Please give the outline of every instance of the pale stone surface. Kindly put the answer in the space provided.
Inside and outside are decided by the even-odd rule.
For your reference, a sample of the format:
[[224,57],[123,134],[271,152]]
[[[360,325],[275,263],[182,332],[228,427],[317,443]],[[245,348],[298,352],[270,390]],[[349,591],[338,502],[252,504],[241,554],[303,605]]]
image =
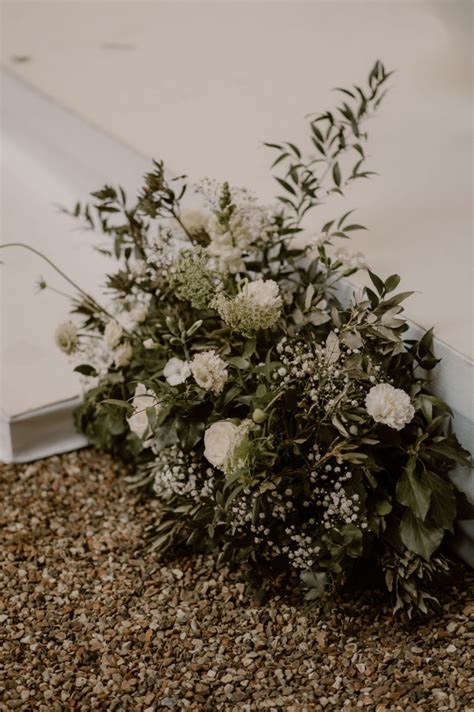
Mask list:
[[[423,326],[435,325],[439,337],[470,359],[473,355],[472,332],[472,75],[470,2],[422,3],[330,2],[100,2],[73,2],[3,2],[3,61],[10,69],[55,99],[147,156],[163,157],[173,171],[186,171],[194,180],[205,175],[251,186],[266,200],[272,197],[274,186],[268,174],[269,155],[261,146],[261,140],[293,139],[301,142],[305,135],[304,114],[322,109],[335,99],[329,88],[362,81],[376,57],[397,70],[388,99],[370,128],[372,165],[382,176],[355,188],[346,200],[332,203],[331,215],[357,205],[357,219],[372,229],[356,239],[356,247],[366,253],[373,268],[383,275],[396,271],[403,275],[402,288],[419,290],[409,303],[408,316]],[[325,208],[309,228],[317,230],[325,216]]]

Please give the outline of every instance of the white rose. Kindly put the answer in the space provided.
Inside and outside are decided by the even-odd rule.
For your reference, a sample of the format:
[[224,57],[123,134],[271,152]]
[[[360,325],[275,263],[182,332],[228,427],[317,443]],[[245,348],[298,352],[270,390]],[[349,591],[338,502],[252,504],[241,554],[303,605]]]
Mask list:
[[205,448],[204,453],[205,458],[215,467],[221,470],[225,471],[228,463],[240,438],[240,430],[238,426],[227,420],[223,420],[212,424],[205,432],[204,437]]
[[203,389],[212,391],[217,395],[222,392],[227,379],[228,374],[225,363],[215,351],[211,350],[200,353],[195,355],[191,363],[191,368],[192,374],[197,384]]
[[191,374],[191,370],[188,363],[176,357],[172,357],[166,364],[163,370],[163,374],[166,380],[170,385],[175,386],[184,382]]
[[127,366],[130,362],[133,355],[133,350],[131,345],[129,342],[125,342],[116,348],[114,353],[114,357],[115,367],[119,368]]
[[367,412],[376,422],[385,424],[394,429],[400,430],[413,419],[415,412],[414,408],[407,393],[400,389],[395,388],[391,385],[386,383],[381,383],[372,387],[366,397],[365,402]]
[[134,432],[141,440],[145,435],[149,428],[148,418],[146,410],[153,407],[158,415],[161,406],[157,401],[156,395],[143,384],[139,383],[136,387],[132,403],[133,407],[133,414],[126,419],[132,432]]
[[264,280],[260,279],[249,283],[245,286],[242,292],[243,295],[259,306],[266,307],[281,307],[281,297],[280,297],[278,284],[273,280]]
[[197,209],[186,209],[181,212],[180,219],[188,233],[194,234],[207,231],[209,220],[209,216],[202,211]]
[[123,327],[114,320],[110,320],[107,324],[104,331],[104,339],[107,346],[112,349],[116,347],[122,337],[123,333]]
[[66,322],[59,324],[55,332],[55,340],[56,344],[60,350],[67,354],[71,354],[76,351],[78,343],[78,330],[72,321],[66,321]]
[[146,306],[141,304],[139,304],[130,310],[130,317],[135,324],[143,323],[146,319],[148,314],[148,310]]

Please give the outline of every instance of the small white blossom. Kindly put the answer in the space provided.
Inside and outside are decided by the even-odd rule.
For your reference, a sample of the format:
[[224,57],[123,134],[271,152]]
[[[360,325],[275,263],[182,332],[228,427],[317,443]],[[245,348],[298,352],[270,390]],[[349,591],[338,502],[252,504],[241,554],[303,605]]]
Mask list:
[[222,392],[228,376],[228,372],[225,363],[215,351],[211,350],[200,353],[195,355],[191,363],[191,368],[192,374],[197,384],[202,388],[212,392],[217,395]]
[[335,255],[336,259],[340,261],[346,268],[353,269],[363,269],[367,267],[367,265],[364,254],[361,252],[351,253],[347,248],[343,247],[336,250]]
[[133,355],[133,350],[131,344],[128,342],[124,342],[115,349],[114,354],[114,361],[117,368],[125,367],[129,364]]
[[154,407],[157,414],[160,409],[160,405],[157,401],[156,395],[143,384],[139,383],[136,387],[132,403],[133,407],[133,414],[126,419],[132,432],[134,432],[141,440],[149,430],[148,418],[146,409]]
[[146,350],[153,350],[158,345],[150,338],[143,340],[143,345]]
[[112,349],[116,347],[120,341],[122,337],[123,333],[123,328],[118,322],[114,320],[110,320],[106,325],[104,332],[104,340],[107,346]]
[[385,424],[394,429],[400,430],[413,419],[415,412],[409,396],[405,391],[398,389],[387,383],[381,383],[372,387],[366,397],[365,402],[366,408],[368,413],[376,422]]
[[143,323],[146,319],[148,314],[148,310],[146,306],[142,304],[138,304],[130,310],[130,317],[132,321],[136,324]]
[[67,354],[71,354],[76,351],[78,343],[78,331],[75,325],[72,321],[66,321],[66,322],[59,324],[55,332],[55,340],[56,344],[60,350]]
[[191,374],[191,369],[188,363],[176,357],[172,357],[166,364],[163,370],[163,374],[166,380],[170,385],[175,386],[183,383]]
[[136,259],[130,266],[130,272],[133,277],[137,278],[141,278],[145,276],[147,272],[148,268],[146,261],[140,259]]

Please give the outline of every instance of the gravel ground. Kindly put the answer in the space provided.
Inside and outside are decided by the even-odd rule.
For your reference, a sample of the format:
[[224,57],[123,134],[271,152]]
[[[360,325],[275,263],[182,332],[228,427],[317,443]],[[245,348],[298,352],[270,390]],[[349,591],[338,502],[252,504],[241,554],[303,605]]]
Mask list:
[[473,710],[474,677],[469,653],[474,637],[473,573],[467,571],[438,616],[427,623],[409,626],[394,621],[384,600],[374,594],[352,597],[345,595],[331,609],[309,610],[280,594],[259,608],[247,599],[238,576],[224,569],[217,572],[210,558],[193,557],[161,563],[143,549],[143,529],[156,515],[153,502],[139,503],[125,488],[118,463],[88,450],[23,466],[0,466],[1,513],[0,676],[0,710],[180,710],[355,710]]

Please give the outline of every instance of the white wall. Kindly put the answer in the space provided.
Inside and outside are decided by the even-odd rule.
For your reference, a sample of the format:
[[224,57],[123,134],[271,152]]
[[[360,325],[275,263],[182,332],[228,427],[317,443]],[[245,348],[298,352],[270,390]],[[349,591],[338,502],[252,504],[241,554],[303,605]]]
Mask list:
[[[147,156],[163,157],[173,171],[186,172],[195,179],[205,175],[252,187],[267,201],[274,193],[268,170],[269,156],[260,141],[292,138],[298,142],[305,138],[304,114],[326,108],[335,98],[330,87],[362,81],[376,57],[397,71],[386,103],[370,127],[372,163],[381,176],[355,188],[346,201],[335,203],[331,210],[338,214],[348,207],[359,207],[358,219],[372,229],[357,239],[357,248],[365,251],[373,268],[382,274],[401,272],[403,288],[419,290],[407,306],[410,318],[425,327],[435,324],[439,338],[469,358],[473,357],[472,164],[472,2],[459,0],[439,2],[404,1],[242,2],[134,2],[107,0],[100,2],[39,2],[3,2],[3,62],[16,73],[63,104]],[[324,216],[314,215],[313,229],[318,229]],[[15,56],[30,60],[13,62]]]

